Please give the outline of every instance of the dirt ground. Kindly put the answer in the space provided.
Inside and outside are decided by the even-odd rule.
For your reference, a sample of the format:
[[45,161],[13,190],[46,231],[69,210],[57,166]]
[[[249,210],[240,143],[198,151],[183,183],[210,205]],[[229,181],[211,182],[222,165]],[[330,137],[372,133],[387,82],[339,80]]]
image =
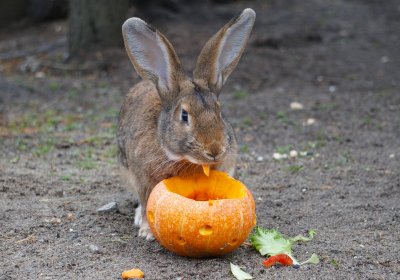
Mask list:
[[[301,261],[316,252],[322,261],[316,265],[306,265],[298,269],[282,267],[262,268],[263,258],[253,249],[245,245],[225,257],[206,259],[190,259],[179,257],[165,250],[156,242],[147,242],[137,236],[137,229],[133,227],[135,201],[121,184],[117,174],[115,133],[118,111],[125,93],[138,79],[123,48],[119,48],[93,53],[88,61],[65,64],[67,21],[47,22],[31,26],[25,22],[0,32],[0,279],[120,279],[121,271],[134,267],[142,269],[148,279],[233,279],[228,263],[236,263],[256,279],[400,279],[400,50],[400,4],[397,0],[273,1],[238,1],[230,4],[153,8],[135,13],[160,29],[171,40],[187,69],[191,69],[202,45],[221,26],[245,7],[252,7],[257,13],[255,29],[240,63],[221,95],[225,113],[235,129],[240,147],[237,177],[250,188],[256,201],[258,226],[277,228],[286,235],[293,236],[314,228],[318,233],[313,241],[294,246],[294,253]],[[98,213],[96,209],[112,201],[118,202],[118,211]],[[295,158],[275,160],[272,153],[287,154],[291,149],[301,153]],[[292,102],[300,102],[304,109],[294,110],[289,107]]]

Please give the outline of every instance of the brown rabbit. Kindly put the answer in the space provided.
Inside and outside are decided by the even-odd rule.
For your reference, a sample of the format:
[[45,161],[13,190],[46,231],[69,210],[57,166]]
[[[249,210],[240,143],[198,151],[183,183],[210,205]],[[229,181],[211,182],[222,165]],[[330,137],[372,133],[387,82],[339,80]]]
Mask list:
[[157,183],[166,178],[177,175],[187,175],[203,171],[201,164],[208,164],[214,169],[222,170],[233,176],[236,162],[237,146],[232,127],[221,115],[221,107],[218,99],[221,88],[238,63],[247,42],[255,20],[255,12],[251,9],[245,9],[240,15],[234,18],[215,34],[205,45],[200,54],[192,78],[186,75],[170,42],[157,30],[139,18],[130,18],[123,24],[122,29],[126,50],[135,69],[144,80],[133,87],[125,99],[120,112],[118,137],[119,153],[119,160],[122,166],[122,172],[127,184],[137,195],[140,203],[135,214],[135,225],[140,226],[139,235],[149,240],[153,240],[146,217],[146,205],[150,192]]

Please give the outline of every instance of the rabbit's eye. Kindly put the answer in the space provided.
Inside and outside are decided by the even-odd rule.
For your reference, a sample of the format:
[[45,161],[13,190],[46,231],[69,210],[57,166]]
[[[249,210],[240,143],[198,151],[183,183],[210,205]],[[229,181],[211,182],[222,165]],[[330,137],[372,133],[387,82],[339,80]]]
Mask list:
[[183,108],[181,111],[181,121],[187,123],[188,123],[188,117],[189,119],[188,115],[187,110],[186,112]]

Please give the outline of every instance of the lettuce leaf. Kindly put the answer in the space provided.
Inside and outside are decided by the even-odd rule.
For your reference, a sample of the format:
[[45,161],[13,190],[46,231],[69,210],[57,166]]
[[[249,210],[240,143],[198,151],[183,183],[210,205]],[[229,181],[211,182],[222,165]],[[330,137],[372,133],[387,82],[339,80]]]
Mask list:
[[284,238],[282,234],[277,231],[276,229],[272,229],[268,230],[261,227],[256,227],[255,233],[250,236],[250,240],[253,247],[257,249],[263,256],[267,255],[271,256],[282,253],[284,254],[291,255],[292,251],[291,247],[293,242],[289,239]]
[[306,237],[302,236],[304,235],[298,235],[292,238],[289,239],[293,242],[304,241],[311,241],[314,237],[316,233],[316,232],[317,231],[312,229],[308,231],[308,235],[310,236]]
[[231,271],[233,275],[234,275],[236,279],[240,280],[244,280],[253,279],[253,277],[251,275],[244,271],[238,266],[231,263],[230,262]]
[[288,238],[284,236],[278,231],[275,229],[267,229],[260,227],[256,227],[254,233],[250,237],[250,241],[253,247],[260,252],[261,255],[266,256],[264,255],[273,256],[279,254],[285,254],[292,258],[293,262],[293,265],[302,265],[307,263],[311,263],[315,264],[319,262],[318,256],[314,253],[309,259],[304,262],[300,263],[293,257],[292,252],[292,245],[296,242],[305,241],[309,241],[313,239],[316,233],[316,230],[308,230],[308,238],[302,235],[298,235],[292,238]]
[[312,254],[310,258],[307,260],[299,264],[302,265],[309,263],[314,264],[318,264],[320,260],[319,259],[318,254],[317,256],[314,252],[314,254]]

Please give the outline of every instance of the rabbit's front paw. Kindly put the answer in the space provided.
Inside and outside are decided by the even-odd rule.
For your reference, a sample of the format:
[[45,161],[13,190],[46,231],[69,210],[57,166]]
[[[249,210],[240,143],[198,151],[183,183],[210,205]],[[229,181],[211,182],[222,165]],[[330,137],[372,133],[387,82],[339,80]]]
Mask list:
[[138,227],[140,227],[142,223],[142,207],[139,203],[139,207],[138,205],[135,210],[134,225]]
[[147,241],[153,241],[155,239],[151,231],[148,223],[147,220],[144,219],[142,222],[141,226],[140,224],[139,235],[140,237],[144,237]]

